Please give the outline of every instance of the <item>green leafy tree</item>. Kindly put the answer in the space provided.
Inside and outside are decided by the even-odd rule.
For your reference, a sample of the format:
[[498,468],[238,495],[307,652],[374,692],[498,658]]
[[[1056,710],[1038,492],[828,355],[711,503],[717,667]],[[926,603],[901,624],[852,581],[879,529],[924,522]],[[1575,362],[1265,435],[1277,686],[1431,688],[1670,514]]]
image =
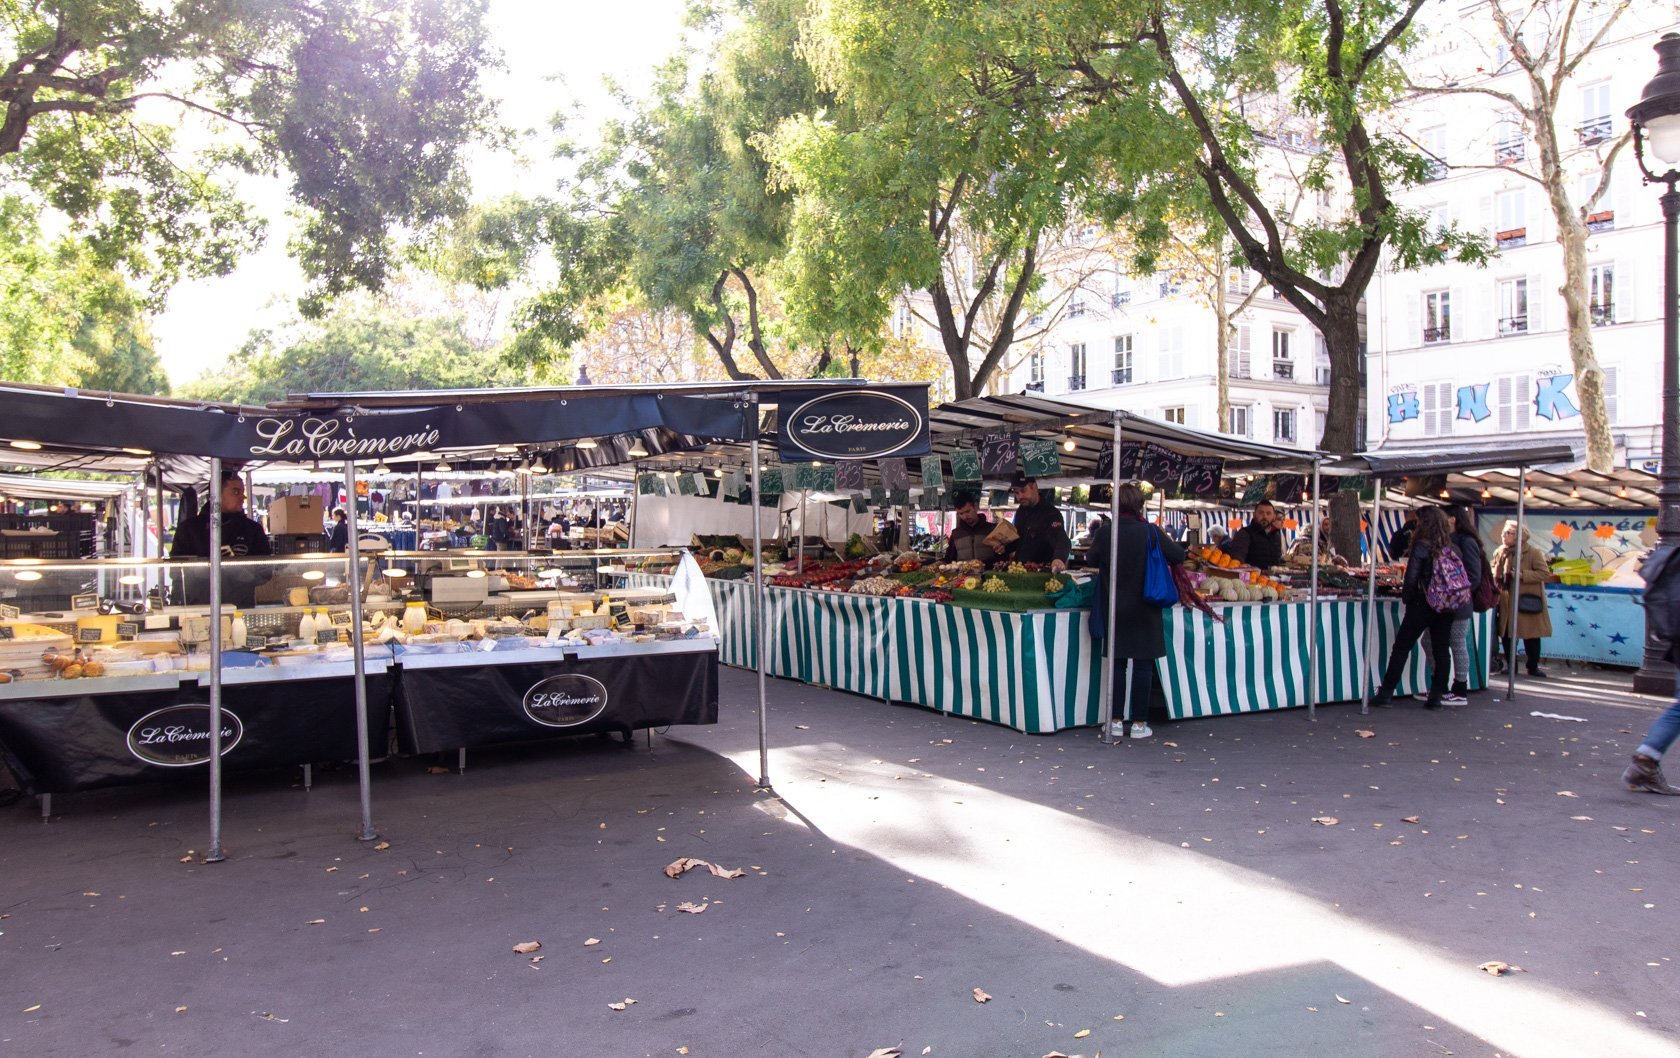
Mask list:
[[73,347],[90,362],[79,381],[81,388],[133,394],[169,395],[171,387],[160,357],[154,347],[145,304],[117,276],[107,273],[110,289],[97,307],[84,313],[72,342]]
[[[159,294],[180,276],[222,273],[257,240],[262,225],[232,191],[228,179],[240,171],[285,175],[304,221],[294,249],[313,282],[306,307],[355,287],[377,289],[393,265],[399,231],[421,229],[457,212],[464,206],[463,147],[489,132],[490,111],[479,89],[479,72],[491,63],[482,22],[485,0],[53,0],[0,0],[0,185],[58,216],[86,244],[98,265],[144,279]],[[214,144],[194,151],[180,146],[191,140]]]
[[497,354],[477,348],[459,316],[425,318],[394,315],[367,298],[351,298],[320,321],[304,320],[287,329],[254,331],[222,370],[186,386],[187,395],[206,400],[265,403],[299,392],[480,388],[521,384],[523,377],[508,367]]

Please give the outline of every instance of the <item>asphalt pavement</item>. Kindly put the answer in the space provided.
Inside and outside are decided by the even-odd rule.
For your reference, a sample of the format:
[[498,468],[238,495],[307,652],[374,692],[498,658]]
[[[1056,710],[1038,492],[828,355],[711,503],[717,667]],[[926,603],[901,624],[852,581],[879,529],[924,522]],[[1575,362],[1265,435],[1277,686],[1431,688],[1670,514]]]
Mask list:
[[[1567,674],[1560,664],[1551,680],[1473,696],[1470,707],[1434,714],[1411,702],[1362,716],[1355,705],[1157,725],[1153,740],[1105,747],[1090,729],[1043,737],[774,679],[770,685],[768,790],[761,790],[753,676],[724,669],[722,721],[623,744],[594,738],[471,752],[465,773],[433,774],[430,759],[390,759],[374,766],[375,843],[358,843],[355,770],[321,772],[306,793],[295,771],[229,776],[222,864],[201,863],[208,817],[200,783],[61,795],[47,824],[29,802],[0,811],[0,1055],[857,1056],[1095,1056],[1680,1056],[1680,800],[1624,792],[1617,777],[1662,703],[1625,694],[1626,673]],[[719,867],[697,866],[672,879],[664,868],[688,857]]]

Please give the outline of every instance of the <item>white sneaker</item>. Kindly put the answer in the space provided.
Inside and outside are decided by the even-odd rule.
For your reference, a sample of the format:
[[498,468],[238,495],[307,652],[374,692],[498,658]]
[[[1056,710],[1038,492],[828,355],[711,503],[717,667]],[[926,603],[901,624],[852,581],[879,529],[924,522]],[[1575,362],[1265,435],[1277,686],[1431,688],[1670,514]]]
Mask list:
[[1449,707],[1455,707],[1467,705],[1468,701],[1467,697],[1449,692],[1442,697],[1442,704]]
[[1109,726],[1109,735],[1112,740],[1120,740],[1124,738],[1124,724],[1120,721],[1112,721]]
[[1139,721],[1133,723],[1129,737],[1133,739],[1146,739],[1152,737],[1153,733],[1148,724],[1144,722]]

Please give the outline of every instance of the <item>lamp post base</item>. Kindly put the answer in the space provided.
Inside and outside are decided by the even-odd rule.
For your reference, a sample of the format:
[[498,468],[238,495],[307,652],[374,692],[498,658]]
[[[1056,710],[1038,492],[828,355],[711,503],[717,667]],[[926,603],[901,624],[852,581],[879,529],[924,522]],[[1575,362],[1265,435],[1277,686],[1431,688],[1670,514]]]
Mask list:
[[1663,657],[1648,650],[1641,667],[1633,676],[1632,689],[1635,693],[1646,694],[1668,699],[1674,699],[1676,691],[1677,671],[1674,665]]

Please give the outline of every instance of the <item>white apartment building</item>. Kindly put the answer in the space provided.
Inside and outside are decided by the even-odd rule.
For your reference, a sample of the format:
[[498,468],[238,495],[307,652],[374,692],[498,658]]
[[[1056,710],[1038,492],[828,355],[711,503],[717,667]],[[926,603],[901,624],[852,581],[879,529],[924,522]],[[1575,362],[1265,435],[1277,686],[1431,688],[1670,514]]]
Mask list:
[[[1118,267],[1087,281],[1069,297],[1060,318],[1044,341],[1028,351],[998,388],[1005,391],[1029,391],[1104,408],[1118,408],[1204,430],[1220,430],[1217,411],[1217,318],[1201,293],[1188,291],[1164,276],[1129,276]],[[1230,351],[1230,409],[1225,431],[1261,442],[1308,448],[1317,442],[1326,405],[1329,362],[1321,335],[1288,305],[1264,289],[1234,319]],[[1255,279],[1251,273],[1232,271],[1222,291],[1231,310],[1241,303]]]
[[[1403,129],[1444,163],[1436,179],[1396,195],[1403,203],[1484,235],[1496,245],[1499,256],[1485,268],[1446,264],[1408,273],[1384,267],[1367,291],[1367,430],[1371,445],[1438,447],[1463,438],[1583,436],[1573,368],[1567,344],[1561,247],[1544,188],[1515,170],[1538,171],[1533,136],[1506,103],[1480,94],[1416,97],[1401,115]],[[1649,468],[1659,446],[1663,239],[1657,188],[1644,187],[1629,146],[1615,159],[1610,189],[1589,217],[1589,299],[1596,356],[1605,373],[1605,390],[1618,464]],[[1680,29],[1674,3],[1631,4],[1562,91],[1556,120],[1573,202],[1582,202],[1599,178],[1601,158],[1628,126],[1625,114],[1657,67],[1652,45],[1661,33]],[[1501,45],[1482,4],[1468,4],[1458,24],[1435,35],[1414,76],[1491,87],[1527,100],[1529,84]],[[1582,4],[1575,33],[1595,33],[1603,11]]]

